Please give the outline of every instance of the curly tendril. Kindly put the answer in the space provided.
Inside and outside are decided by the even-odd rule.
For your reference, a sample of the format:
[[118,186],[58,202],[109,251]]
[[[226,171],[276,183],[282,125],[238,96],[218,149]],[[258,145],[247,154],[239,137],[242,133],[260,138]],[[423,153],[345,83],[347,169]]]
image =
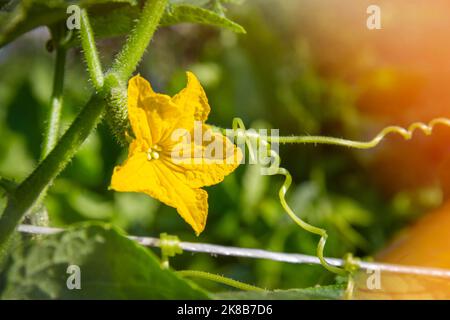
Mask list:
[[328,235],[326,230],[309,224],[297,216],[287,203],[285,196],[292,183],[292,176],[288,170],[279,166],[281,159],[278,153],[271,149],[266,137],[263,138],[253,133],[249,136],[245,136],[246,128],[241,118],[234,118],[232,128],[237,135],[242,137],[244,135],[246,145],[249,150],[250,156],[253,160],[255,156],[253,148],[255,140],[262,146],[267,147],[271,157],[274,159],[276,169],[269,174],[274,175],[283,175],[285,179],[283,184],[279,190],[279,198],[282,206],[285,211],[294,222],[303,229],[309,232],[320,236],[321,237],[317,246],[316,252],[319,259],[324,268],[334,273],[343,275],[347,273],[344,269],[332,265],[327,262],[324,257],[324,249]]
[[396,133],[402,136],[405,140],[409,140],[412,138],[415,131],[420,130],[427,135],[432,135],[435,126],[439,124],[450,127],[450,119],[441,117],[432,120],[427,124],[420,122],[416,122],[412,124],[407,128],[405,128],[398,126],[388,126],[381,130],[372,140],[364,142],[365,141],[356,141],[345,139],[332,137],[318,136],[291,136],[269,137],[266,139],[270,142],[274,142],[284,144],[294,143],[299,144],[303,143],[324,144],[343,146],[360,149],[368,149],[376,147],[388,134]]
[[[281,159],[278,153],[270,148],[270,143],[290,144],[301,143],[325,144],[349,147],[359,149],[367,149],[374,148],[390,134],[396,133],[400,135],[406,140],[410,140],[418,129],[427,135],[432,135],[435,125],[442,125],[450,127],[450,119],[444,118],[437,118],[432,120],[427,124],[420,122],[416,122],[405,128],[398,126],[389,126],[380,131],[371,141],[356,141],[340,138],[321,136],[285,136],[273,137],[275,136],[262,137],[253,131],[247,131],[241,118],[233,118],[232,130],[235,137],[244,139],[251,160],[255,160],[255,143],[268,148],[270,155],[274,161],[274,170],[270,171],[269,175],[281,175],[285,177],[284,182],[279,191],[279,198],[282,206],[285,211],[294,222],[303,229],[320,237],[317,247],[316,253],[323,267],[329,271],[337,274],[344,275],[351,272],[348,270],[357,268],[358,264],[357,260],[347,263],[343,268],[329,264],[324,257],[324,249],[328,235],[326,230],[309,224],[297,216],[287,203],[285,196],[292,182],[292,177],[288,170],[279,166]],[[228,131],[222,129],[216,128],[223,131]]]

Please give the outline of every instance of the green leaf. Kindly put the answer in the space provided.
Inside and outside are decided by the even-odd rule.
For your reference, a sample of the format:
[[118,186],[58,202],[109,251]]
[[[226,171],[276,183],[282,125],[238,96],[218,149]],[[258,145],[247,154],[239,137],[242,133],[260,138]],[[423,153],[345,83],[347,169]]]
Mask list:
[[173,5],[169,6],[165,16],[162,18],[161,25],[171,25],[181,23],[195,23],[220,27],[228,29],[237,33],[246,33],[245,29],[240,25],[213,11],[190,5],[181,4],[179,5]]
[[[96,37],[103,38],[127,34],[133,27],[140,13],[140,8],[137,0],[83,0],[77,1],[57,0],[25,0],[21,1],[13,1],[13,4],[0,10],[0,48],[24,33],[40,26],[48,26],[65,20],[68,16],[66,10],[69,5],[75,4],[89,9],[91,23]],[[222,13],[200,7],[185,1],[172,1],[162,20],[162,25],[167,26],[182,23],[195,23],[226,28],[238,33],[245,33],[244,27],[226,18]],[[201,1],[197,4],[206,5],[209,1]],[[73,40],[72,44],[77,43]]]
[[116,8],[122,4],[136,5],[138,0],[83,0],[79,1],[57,0],[24,0],[20,1],[13,1],[8,5],[0,10],[0,47],[10,42],[19,36],[39,26],[48,26],[68,18],[66,11],[69,5],[78,5],[82,7],[92,7],[94,13],[99,14],[105,14],[110,10]]
[[300,289],[278,290],[261,292],[249,291],[225,292],[216,294],[215,299],[246,300],[334,300],[342,298],[344,290],[344,287],[340,285],[333,285],[331,286],[323,286]]
[[36,27],[48,23],[49,25],[60,18],[60,13],[63,9],[64,1],[48,1],[48,3],[44,3],[41,1],[35,1],[26,0],[22,1],[13,1],[11,5],[4,9],[0,13],[1,20],[0,39],[0,47],[16,38],[18,36]]
[[[183,23],[195,23],[225,28],[238,33],[245,33],[244,28],[238,24],[224,17],[213,11],[190,5],[184,4],[170,4],[161,21],[161,26],[168,26]],[[91,19],[92,26],[96,36],[102,38],[127,34],[133,27],[136,19],[139,17],[140,9],[138,6],[126,6],[111,10],[102,15],[93,15]]]
[[[81,228],[71,229],[65,232],[49,236],[41,241],[30,242],[20,250],[15,250],[8,267],[2,277],[5,282],[4,289],[1,295],[2,299],[209,299],[209,294],[199,288],[195,284],[183,279],[170,270],[162,269],[158,260],[150,251],[125,237],[112,227],[98,225],[90,225]],[[80,279],[81,289],[68,290],[66,282],[69,276],[66,269],[71,265],[77,265],[80,269]]]

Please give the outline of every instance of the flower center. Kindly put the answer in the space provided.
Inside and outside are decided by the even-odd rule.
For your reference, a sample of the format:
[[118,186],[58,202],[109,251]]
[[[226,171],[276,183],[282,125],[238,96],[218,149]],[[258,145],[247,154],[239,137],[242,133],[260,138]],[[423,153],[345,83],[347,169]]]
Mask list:
[[160,156],[159,153],[160,152],[162,151],[161,147],[157,145],[155,145],[148,149],[147,154],[147,159],[150,161],[154,159],[156,160],[159,159]]

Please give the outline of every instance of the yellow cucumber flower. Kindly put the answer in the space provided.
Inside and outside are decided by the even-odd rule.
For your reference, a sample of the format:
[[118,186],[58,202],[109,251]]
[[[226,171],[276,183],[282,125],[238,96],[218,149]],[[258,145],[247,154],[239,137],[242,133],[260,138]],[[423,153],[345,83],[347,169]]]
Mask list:
[[129,147],[128,156],[123,165],[115,167],[110,187],[114,190],[124,192],[142,192],[176,209],[183,219],[192,226],[198,236],[204,229],[208,211],[207,192],[200,187],[217,184],[238,167],[242,158],[242,152],[227,137],[211,129],[205,122],[211,109],[205,93],[200,83],[193,73],[187,72],[187,87],[173,97],[154,92],[149,82],[138,75],[130,79],[128,87],[128,117],[135,136]]

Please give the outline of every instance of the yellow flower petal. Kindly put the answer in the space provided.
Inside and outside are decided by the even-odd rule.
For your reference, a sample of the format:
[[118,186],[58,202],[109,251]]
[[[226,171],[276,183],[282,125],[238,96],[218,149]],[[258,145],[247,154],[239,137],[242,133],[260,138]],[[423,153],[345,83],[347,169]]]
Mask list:
[[181,118],[185,118],[176,105],[171,100],[169,96],[158,94],[155,95],[146,99],[142,103],[141,108],[145,111],[145,115],[147,119],[147,123],[149,124],[153,144],[158,144],[170,138],[171,133],[177,126]]
[[150,144],[152,143],[150,131],[150,127],[148,123],[145,111],[142,107],[145,99],[155,94],[151,87],[150,83],[143,78],[138,75],[129,80],[128,89],[128,117],[134,133],[137,139],[144,139]]
[[[133,154],[130,148],[129,157],[122,166],[115,166],[113,173],[110,187],[116,191],[129,192],[145,192],[157,189],[159,185],[158,178],[155,173],[154,163],[147,160],[147,155],[143,152],[137,152]],[[156,197],[156,194],[151,196]]]
[[111,188],[117,191],[128,192],[140,192],[145,193],[176,209],[186,222],[191,225],[197,235],[203,231],[206,223],[207,214],[208,210],[207,195],[206,191],[188,186],[161,161],[148,161],[146,153],[139,152],[129,158],[123,166],[119,166],[114,169],[111,185]]
[[172,170],[162,161],[157,161],[157,170],[161,178],[162,189],[167,193],[169,200],[163,202],[170,206],[175,207],[181,216],[194,230],[198,236],[205,228],[208,211],[208,195],[206,191],[198,188],[193,188],[188,185]]
[[149,145],[162,143],[170,138],[172,131],[179,128],[190,130],[193,128],[195,119],[195,103],[177,105],[171,97],[167,95],[156,93],[152,90],[151,86],[146,80],[139,76],[135,76],[129,81],[128,96],[128,115],[134,133],[137,139],[143,139],[147,140]]
[[185,145],[183,144],[179,145],[180,149],[190,150],[190,155],[178,157],[172,153],[170,158],[166,160],[167,165],[178,177],[181,180],[192,188],[196,188],[213,185],[223,181],[224,177],[234,171],[239,165],[243,157],[241,150],[237,147],[226,137],[219,133],[213,132],[208,126],[203,125],[203,133],[210,129],[211,141],[204,141],[200,144],[196,144],[194,140],[189,144]]
[[194,113],[194,120],[205,122],[207,120],[210,110],[207,97],[199,81],[195,75],[191,72],[187,72],[187,79],[188,79],[186,88],[185,88],[173,97],[173,102],[187,112],[191,112],[191,108]]

